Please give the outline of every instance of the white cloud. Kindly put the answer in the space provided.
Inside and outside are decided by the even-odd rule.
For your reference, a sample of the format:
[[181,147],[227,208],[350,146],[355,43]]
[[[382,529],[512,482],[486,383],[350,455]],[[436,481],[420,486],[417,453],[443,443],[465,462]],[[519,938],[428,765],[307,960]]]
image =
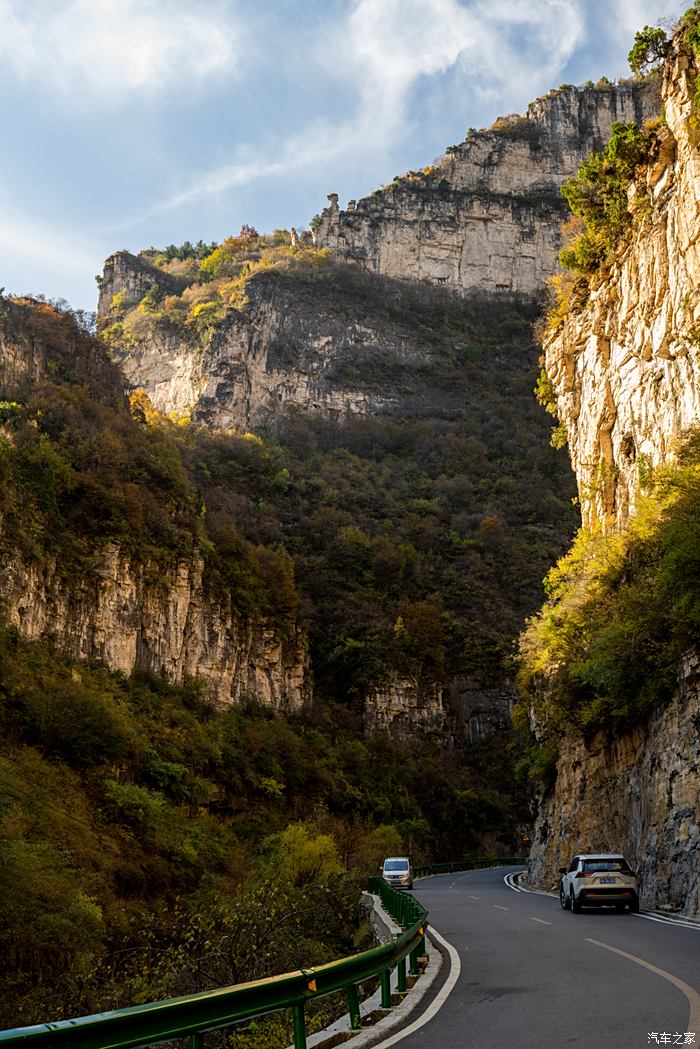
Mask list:
[[357,123],[377,140],[396,139],[402,132],[411,98],[421,78],[434,77],[455,69],[461,91],[486,91],[491,96],[528,96],[549,83],[567,61],[583,32],[582,20],[576,0],[477,0],[469,5],[455,0],[358,0],[346,26],[338,34],[332,60],[361,84],[361,107]]
[[339,21],[319,27],[316,48],[307,52],[337,83],[351,84],[357,99],[356,112],[342,122],[322,120],[293,132],[270,156],[243,147],[229,163],[197,175],[184,187],[113,229],[125,229],[145,219],[246,184],[255,179],[287,175],[338,156],[388,150],[406,134],[412,92],[422,78],[435,78],[454,69],[457,89],[466,98],[469,91],[507,99],[517,95],[524,103],[553,84],[583,34],[583,23],[576,0],[477,0],[468,6],[455,0],[357,0]]
[[[102,248],[87,243],[73,232],[65,232],[49,229],[44,225],[20,215],[0,213],[0,247],[5,260],[12,259],[12,269],[22,269],[28,264],[43,268],[54,267],[64,272],[83,274],[91,269],[101,257]],[[0,273],[0,283],[10,284],[13,276],[7,269]]]
[[25,79],[71,96],[85,104],[121,101],[130,92],[158,92],[180,88],[232,69],[241,52],[240,30],[232,25],[231,19],[221,2],[191,5],[184,0],[30,0],[0,0],[0,60],[6,69]]

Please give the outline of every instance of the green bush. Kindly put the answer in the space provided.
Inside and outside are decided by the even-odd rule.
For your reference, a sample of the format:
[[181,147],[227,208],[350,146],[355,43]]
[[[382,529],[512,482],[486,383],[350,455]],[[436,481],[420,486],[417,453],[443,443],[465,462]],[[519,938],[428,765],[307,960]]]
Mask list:
[[563,718],[587,733],[605,727],[618,730],[643,721],[653,708],[669,699],[676,684],[679,663],[685,650],[700,639],[700,437],[690,439],[680,464],[658,472],[651,493],[643,499],[626,535],[605,536],[600,530],[580,532],[570,552],[550,572],[546,582],[548,601],[521,639],[520,687],[535,705],[543,702],[553,729]]
[[649,138],[637,124],[613,123],[610,140],[601,153],[595,153],[581,165],[576,176],[565,182],[561,190],[573,213],[584,221],[585,230],[575,241],[560,252],[559,258],[562,266],[587,274],[592,273],[604,262],[633,221],[628,205],[627,190],[637,169],[647,158],[649,151]]

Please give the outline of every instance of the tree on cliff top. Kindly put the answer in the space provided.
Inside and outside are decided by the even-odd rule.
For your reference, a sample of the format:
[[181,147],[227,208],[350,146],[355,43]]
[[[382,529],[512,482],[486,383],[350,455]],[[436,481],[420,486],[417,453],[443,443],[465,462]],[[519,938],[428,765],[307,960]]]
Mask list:
[[669,41],[666,33],[663,28],[646,25],[642,30],[636,31],[634,44],[628,55],[628,60],[631,70],[636,76],[641,77],[658,67],[664,59],[668,51]]

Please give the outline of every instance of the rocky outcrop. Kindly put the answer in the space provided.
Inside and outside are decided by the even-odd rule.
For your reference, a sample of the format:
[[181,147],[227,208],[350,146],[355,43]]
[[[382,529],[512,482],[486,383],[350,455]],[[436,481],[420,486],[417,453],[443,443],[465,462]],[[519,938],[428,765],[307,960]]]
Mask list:
[[555,885],[559,866],[567,866],[572,856],[581,851],[622,851],[639,873],[643,906],[700,915],[700,766],[698,757],[700,741],[700,657],[695,652],[685,659],[679,678],[679,688],[671,704],[656,711],[647,724],[615,738],[601,732],[588,741],[570,731],[561,742],[555,790],[541,805],[528,866],[529,883],[547,890]]
[[679,438],[700,419],[700,159],[693,114],[696,71],[692,54],[677,36],[664,73],[663,96],[666,127],[659,127],[657,152],[628,193],[636,217],[632,233],[608,269],[594,278],[586,301],[545,344],[545,361],[557,398],[559,416],[565,425],[572,462],[577,475],[584,525],[600,519],[610,526],[622,526],[634,509],[641,474],[671,458]]
[[[232,311],[210,336],[202,340],[190,331],[153,327],[144,332],[139,342],[112,350],[130,385],[145,389],[157,410],[194,418],[215,429],[245,429],[252,426],[272,427],[282,410],[298,408],[332,417],[353,414],[374,414],[398,404],[399,388],[389,380],[381,389],[371,378],[378,361],[387,378],[393,361],[398,369],[422,358],[420,345],[411,332],[392,325],[367,302],[358,306],[352,293],[343,299],[331,279],[311,281],[300,276],[292,281],[272,272],[252,279],[246,287],[248,302],[244,311]],[[113,256],[106,267],[121,272],[130,260]],[[348,286],[355,285],[354,275],[339,272],[338,280]]]
[[559,190],[563,182],[575,173],[583,159],[606,144],[613,121],[638,122],[659,112],[658,90],[654,83],[580,88],[565,86],[531,104],[525,115],[503,118],[490,129],[472,134],[429,168],[396,179],[387,187],[340,210],[337,195],[332,193],[315,232],[318,245],[328,247],[340,258],[353,261],[370,271],[400,279],[445,285],[462,293],[474,292],[534,294],[558,268],[557,255],[560,245],[560,225],[566,209]]
[[182,291],[182,283],[163,271],[148,264],[145,260],[126,251],[121,251],[115,253],[106,260],[102,276],[99,280],[98,316],[102,317],[107,316],[114,307],[115,297],[119,296],[123,306],[135,305],[154,287],[162,294],[176,294]]
[[386,731],[395,736],[409,737],[417,730],[424,734],[432,734],[439,737],[444,746],[457,749],[473,744],[495,732],[506,730],[510,725],[516,694],[514,683],[506,681],[500,686],[489,689],[463,678],[452,679],[447,687],[434,685],[426,687],[414,678],[394,678],[364,698],[363,721],[366,731]]
[[98,662],[129,675],[135,668],[161,676],[173,684],[196,678],[212,700],[221,705],[251,701],[282,711],[299,711],[311,696],[305,635],[291,623],[285,635],[262,619],[243,618],[235,612],[230,595],[217,597],[205,587],[203,560],[198,556],[169,567],[130,564],[114,544],[95,552],[91,569],[82,579],[66,579],[56,562],[27,563],[17,555],[5,555],[0,566],[0,591],[3,616],[17,627],[23,638],[46,640],[70,658]]

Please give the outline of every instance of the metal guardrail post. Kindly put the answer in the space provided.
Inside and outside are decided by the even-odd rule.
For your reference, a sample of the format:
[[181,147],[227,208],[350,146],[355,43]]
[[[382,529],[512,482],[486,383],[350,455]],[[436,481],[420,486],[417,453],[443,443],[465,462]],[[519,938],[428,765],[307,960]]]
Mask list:
[[292,1006],[294,1043],[295,1049],[307,1049],[306,1031],[303,1002]]
[[390,970],[386,969],[380,973],[381,999],[381,1005],[382,1009],[387,1009],[391,1008]]
[[406,972],[406,967],[405,958],[402,958],[397,965],[397,989],[399,993],[403,993],[407,991]]
[[356,985],[350,984],[345,989],[345,993],[351,1029],[356,1030],[362,1027],[359,999]]
[[419,976],[418,961],[418,948],[411,951],[409,956],[410,958],[409,975],[414,976]]

